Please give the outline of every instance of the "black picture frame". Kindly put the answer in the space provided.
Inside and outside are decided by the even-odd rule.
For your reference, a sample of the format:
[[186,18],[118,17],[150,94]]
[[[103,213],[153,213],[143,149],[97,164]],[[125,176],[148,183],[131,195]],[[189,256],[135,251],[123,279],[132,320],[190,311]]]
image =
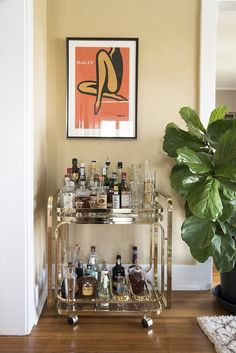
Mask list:
[[138,38],[100,38],[66,37],[67,58],[67,138],[112,138],[137,139],[137,125],[138,59]]

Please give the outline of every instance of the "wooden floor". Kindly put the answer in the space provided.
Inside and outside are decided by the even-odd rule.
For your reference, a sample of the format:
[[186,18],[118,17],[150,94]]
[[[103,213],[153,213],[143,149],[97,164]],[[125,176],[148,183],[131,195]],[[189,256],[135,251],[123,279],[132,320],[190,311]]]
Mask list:
[[115,353],[128,352],[145,353],[149,352],[166,353],[211,353],[215,352],[214,347],[202,332],[199,327],[196,321],[197,316],[228,314],[220,307],[211,293],[212,292],[173,292],[172,308],[164,311],[161,315],[154,318],[154,324],[150,329],[146,329],[141,326],[141,317],[114,317],[106,316],[80,317],[78,325],[72,327],[66,323],[65,318],[56,314],[53,310],[49,310],[45,308],[37,325],[29,336],[23,337],[0,337],[0,352],[11,353],[19,353],[23,352],[38,353],[71,353],[76,352],[83,353]]

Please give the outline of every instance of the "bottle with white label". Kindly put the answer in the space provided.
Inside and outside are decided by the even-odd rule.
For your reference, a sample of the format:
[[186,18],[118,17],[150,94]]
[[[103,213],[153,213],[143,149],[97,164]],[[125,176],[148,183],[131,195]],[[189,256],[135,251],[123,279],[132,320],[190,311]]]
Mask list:
[[120,196],[119,189],[118,185],[114,185],[114,189],[113,189],[114,191],[112,197],[112,208],[115,209],[119,209],[120,207]]
[[127,179],[127,175],[126,172],[122,172],[122,180],[120,186],[120,198],[121,208],[129,208],[130,206],[130,192],[126,179]]

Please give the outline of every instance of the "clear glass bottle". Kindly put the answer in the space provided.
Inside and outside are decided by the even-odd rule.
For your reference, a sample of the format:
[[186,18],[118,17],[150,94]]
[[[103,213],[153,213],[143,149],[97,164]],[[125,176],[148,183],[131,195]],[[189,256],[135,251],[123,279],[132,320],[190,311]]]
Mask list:
[[99,177],[100,182],[98,190],[96,199],[96,203],[98,208],[107,208],[107,190],[105,189],[104,182],[104,177],[102,176]]
[[97,167],[96,166],[96,161],[94,160],[92,160],[90,166],[90,174],[88,182],[88,186],[89,190],[92,190],[94,186],[94,179],[96,172]]
[[122,176],[123,164],[122,162],[118,162],[117,165],[117,181],[118,185],[120,185],[122,181]]
[[91,246],[91,251],[88,260],[88,268],[90,275],[96,278],[97,281],[98,279],[98,274],[99,272],[97,262],[97,255],[95,246]]
[[80,180],[80,185],[78,189],[76,191],[76,204],[77,208],[90,208],[90,190],[86,188],[85,182],[83,179],[81,182]]
[[110,186],[110,181],[107,173],[108,171],[107,165],[105,165],[107,164],[103,165],[102,170],[102,176],[104,180],[104,186],[106,190],[108,190]]
[[121,261],[121,255],[117,255],[116,258],[116,264],[112,269],[112,285],[114,290],[116,290],[117,286],[117,280],[118,276],[125,277],[125,268],[122,266]]
[[[66,299],[73,300],[76,298],[77,286],[77,276],[72,262],[69,262],[67,268],[66,267],[66,272],[64,276],[62,288],[62,294]],[[64,285],[64,289],[63,287]],[[64,290],[64,294],[63,292]]]
[[82,182],[80,181],[86,182],[86,176],[85,163],[81,162],[79,172],[79,182]]
[[109,285],[109,278],[107,266],[105,261],[103,261],[103,262],[100,275],[99,295],[99,297],[102,301],[101,306],[103,308],[107,308],[109,305],[110,294]]
[[123,208],[129,208],[131,203],[130,200],[130,192],[129,187],[127,183],[127,174],[126,172],[122,172],[122,180],[120,186],[120,207]]
[[60,194],[60,206],[61,208],[70,209],[75,207],[75,195],[74,186],[74,182],[70,180],[68,176],[65,176],[65,184],[63,188],[61,189]]
[[120,207],[120,195],[118,185],[114,185],[113,193],[112,198],[112,208],[115,209],[119,209]]
[[143,199],[144,189],[143,184],[142,169],[140,164],[132,164],[131,167],[130,184],[131,202],[131,206],[135,209],[141,209],[143,206]]

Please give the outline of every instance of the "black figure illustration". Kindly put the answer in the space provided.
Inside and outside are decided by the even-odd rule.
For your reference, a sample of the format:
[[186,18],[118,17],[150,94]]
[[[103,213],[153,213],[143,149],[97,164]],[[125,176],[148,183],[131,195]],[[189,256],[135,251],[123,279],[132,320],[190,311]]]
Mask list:
[[127,101],[126,98],[118,94],[121,86],[122,81],[123,69],[123,61],[121,53],[119,48],[111,48],[109,52],[102,49],[97,52],[96,59],[96,81],[83,81],[78,84],[77,89],[82,93],[96,96],[94,107],[94,114],[97,115],[100,110],[102,102],[102,98],[104,97],[119,101]]

